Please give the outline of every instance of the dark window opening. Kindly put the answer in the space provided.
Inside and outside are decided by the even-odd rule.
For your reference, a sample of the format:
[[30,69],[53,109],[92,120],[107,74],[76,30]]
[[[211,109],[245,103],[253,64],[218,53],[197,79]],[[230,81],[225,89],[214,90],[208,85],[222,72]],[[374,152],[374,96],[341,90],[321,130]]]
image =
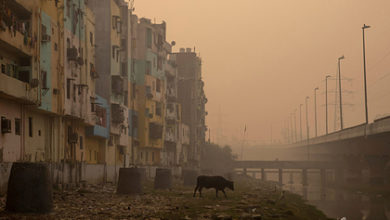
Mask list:
[[21,120],[19,118],[15,118],[15,134],[17,135],[21,135],[21,126],[20,128],[21,124]]
[[90,32],[90,45],[93,46],[93,34],[94,33]]
[[71,85],[69,84],[71,84],[71,80],[69,79],[67,79],[66,89],[66,93],[67,99],[70,99],[70,89]]
[[32,129],[33,131],[32,122],[32,117],[29,117],[28,120],[28,125],[29,133],[29,137],[33,137],[33,133]]
[[83,149],[83,138],[81,135],[79,139],[80,141],[80,149]]
[[161,82],[158,78],[156,81],[156,90],[157,92],[161,92]]
[[76,85],[73,85],[73,101],[76,101]]

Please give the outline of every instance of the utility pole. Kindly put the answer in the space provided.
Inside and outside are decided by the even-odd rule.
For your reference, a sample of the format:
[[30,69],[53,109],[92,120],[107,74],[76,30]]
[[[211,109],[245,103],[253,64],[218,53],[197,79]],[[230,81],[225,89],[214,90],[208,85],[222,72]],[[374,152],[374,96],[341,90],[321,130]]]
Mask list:
[[368,124],[368,110],[367,95],[367,91],[366,74],[366,66],[365,49],[365,29],[369,28],[371,27],[365,24],[364,25],[362,28],[363,38],[363,54],[364,72],[364,82],[365,100],[365,114],[366,124]]
[[332,77],[329,75],[327,75],[325,79],[325,99],[326,115],[326,136],[328,133],[328,85],[327,81],[329,77]]
[[339,80],[339,93],[340,109],[340,127],[342,131],[343,129],[343,121],[342,104],[342,95],[341,78],[341,74],[340,61],[343,59],[345,59],[344,55],[338,58],[338,64]]
[[316,95],[316,91],[320,88],[316,87],[314,90],[314,103],[315,119],[315,137],[317,137],[317,110]]

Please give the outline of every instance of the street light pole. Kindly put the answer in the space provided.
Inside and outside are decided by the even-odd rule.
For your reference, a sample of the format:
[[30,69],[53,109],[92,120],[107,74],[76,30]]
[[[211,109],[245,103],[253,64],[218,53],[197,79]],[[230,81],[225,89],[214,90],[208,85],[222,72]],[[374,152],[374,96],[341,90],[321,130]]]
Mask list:
[[303,104],[300,104],[300,141],[302,142],[303,139],[302,134],[302,108]]
[[297,128],[296,123],[296,113],[297,109],[294,109],[294,129],[295,133],[294,131],[295,135],[294,133],[295,137],[295,142],[297,142],[297,133],[296,126]]
[[338,58],[338,64],[339,80],[339,93],[340,115],[340,125],[342,131],[343,129],[343,121],[342,104],[342,92],[341,88],[342,90],[341,83],[341,74],[340,61],[345,58],[344,55]]
[[327,75],[325,81],[325,91],[326,89],[325,94],[325,99],[326,115],[326,136],[328,133],[328,85],[327,81],[329,77],[332,77],[329,75]]
[[307,140],[307,144],[308,160],[310,160],[310,155],[309,140],[309,129],[308,114],[308,101],[309,97],[307,96],[305,100],[306,108],[306,126]]
[[368,124],[368,111],[367,96],[367,92],[366,75],[366,66],[365,49],[365,29],[367,29],[371,27],[365,24],[364,25],[362,28],[363,38],[363,53],[364,75],[364,82],[365,100],[365,114],[366,124]]
[[317,111],[316,96],[316,91],[320,89],[317,87],[314,89],[314,103],[315,119],[315,137],[317,137]]

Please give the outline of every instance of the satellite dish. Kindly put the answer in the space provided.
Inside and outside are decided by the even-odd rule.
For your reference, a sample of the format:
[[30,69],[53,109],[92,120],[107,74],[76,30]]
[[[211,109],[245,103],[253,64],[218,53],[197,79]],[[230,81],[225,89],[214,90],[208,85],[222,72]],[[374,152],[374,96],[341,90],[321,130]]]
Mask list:
[[176,44],[175,40],[174,42],[173,40],[171,43],[172,46],[175,46]]

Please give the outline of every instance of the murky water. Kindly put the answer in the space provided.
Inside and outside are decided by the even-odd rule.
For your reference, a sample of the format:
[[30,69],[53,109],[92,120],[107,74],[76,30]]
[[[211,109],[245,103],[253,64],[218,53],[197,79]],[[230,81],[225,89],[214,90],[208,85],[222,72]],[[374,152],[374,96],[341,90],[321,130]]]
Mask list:
[[[339,190],[332,188],[327,188],[321,187],[320,178],[319,173],[312,173],[308,174],[308,178],[309,186],[302,186],[302,176],[298,173],[290,174],[292,173],[283,173],[283,187],[284,189],[301,195],[308,200],[310,204],[314,205],[325,213],[329,217],[338,219],[337,218],[345,217],[349,220],[390,220],[390,200],[384,198],[380,195],[369,195],[357,192],[357,193],[348,192],[344,190]],[[267,180],[278,181],[278,173],[267,173]]]

